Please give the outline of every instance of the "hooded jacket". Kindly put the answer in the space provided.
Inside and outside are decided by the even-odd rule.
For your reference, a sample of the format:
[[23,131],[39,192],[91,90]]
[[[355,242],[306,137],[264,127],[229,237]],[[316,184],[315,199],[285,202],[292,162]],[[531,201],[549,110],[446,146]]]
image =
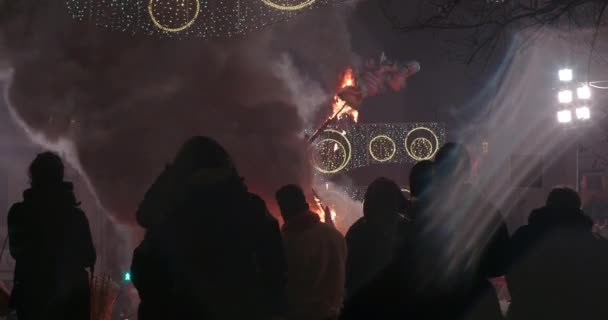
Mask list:
[[509,312],[511,319],[606,319],[604,296],[608,283],[606,275],[608,268],[608,244],[605,240],[596,238],[592,233],[592,221],[579,210],[543,207],[530,213],[528,225],[519,228],[513,236],[512,246],[513,262],[507,277],[512,300]]

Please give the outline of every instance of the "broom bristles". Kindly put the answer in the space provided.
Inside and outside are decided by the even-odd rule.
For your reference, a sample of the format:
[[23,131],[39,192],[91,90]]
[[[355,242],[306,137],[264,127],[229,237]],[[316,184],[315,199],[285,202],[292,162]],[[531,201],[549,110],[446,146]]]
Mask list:
[[110,320],[112,315],[113,306],[117,298],[119,290],[118,284],[112,280],[108,275],[96,275],[92,277],[90,285],[91,291],[91,320]]

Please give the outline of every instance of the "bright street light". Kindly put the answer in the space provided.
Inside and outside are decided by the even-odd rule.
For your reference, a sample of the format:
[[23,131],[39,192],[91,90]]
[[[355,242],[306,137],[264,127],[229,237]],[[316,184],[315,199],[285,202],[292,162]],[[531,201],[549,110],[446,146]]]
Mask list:
[[563,104],[571,103],[573,100],[573,94],[571,90],[563,90],[558,93],[558,101]]
[[572,69],[571,69],[565,68],[567,69],[563,69],[559,70],[559,79],[560,81],[567,82],[573,80],[573,73]]
[[585,85],[582,86],[578,88],[577,89],[577,95],[578,99],[585,100],[587,100],[591,98],[591,90],[589,86]]
[[590,119],[590,111],[589,107],[583,106],[585,107],[580,107],[576,109],[576,116],[578,120],[586,120]]
[[572,114],[570,110],[561,110],[563,111],[558,111],[557,114],[558,122],[561,123],[568,123],[572,121]]

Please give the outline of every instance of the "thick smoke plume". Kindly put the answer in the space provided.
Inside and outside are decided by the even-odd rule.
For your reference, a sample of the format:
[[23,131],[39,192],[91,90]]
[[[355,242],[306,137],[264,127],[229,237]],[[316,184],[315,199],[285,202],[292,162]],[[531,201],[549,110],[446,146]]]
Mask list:
[[[85,23],[74,22],[69,18],[61,1],[21,0],[14,11],[4,13],[1,32],[4,58],[13,71],[7,98],[14,116],[36,141],[65,154],[67,159],[87,177],[101,204],[121,222],[132,222],[135,209],[144,192],[185,139],[193,135],[207,135],[217,139],[229,150],[252,191],[258,192],[269,202],[278,186],[287,183],[310,185],[310,170],[306,152],[306,141],[300,136],[304,126],[302,115],[310,122],[310,110],[298,110],[306,107],[299,98],[307,94],[299,91],[312,88],[308,94],[321,95],[333,88],[336,76],[350,59],[350,42],[343,16],[345,7],[322,9],[241,39],[206,41],[198,39],[163,39],[110,32]],[[321,99],[310,99],[312,113],[326,102]],[[309,85],[316,80],[320,85]]]

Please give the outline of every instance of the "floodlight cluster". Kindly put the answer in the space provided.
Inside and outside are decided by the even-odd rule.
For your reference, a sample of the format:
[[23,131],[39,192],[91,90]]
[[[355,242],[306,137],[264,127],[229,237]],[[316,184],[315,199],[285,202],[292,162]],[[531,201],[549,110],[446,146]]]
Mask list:
[[[591,119],[591,111],[589,105],[592,94],[591,91],[590,83],[583,83],[577,85],[574,81],[574,74],[573,70],[569,68],[559,70],[558,74],[558,78],[560,82],[560,89],[557,94],[557,99],[559,103],[559,109],[557,112],[557,121],[562,124],[569,124],[576,120],[577,122],[581,122]],[[577,86],[575,91],[573,88]]]

